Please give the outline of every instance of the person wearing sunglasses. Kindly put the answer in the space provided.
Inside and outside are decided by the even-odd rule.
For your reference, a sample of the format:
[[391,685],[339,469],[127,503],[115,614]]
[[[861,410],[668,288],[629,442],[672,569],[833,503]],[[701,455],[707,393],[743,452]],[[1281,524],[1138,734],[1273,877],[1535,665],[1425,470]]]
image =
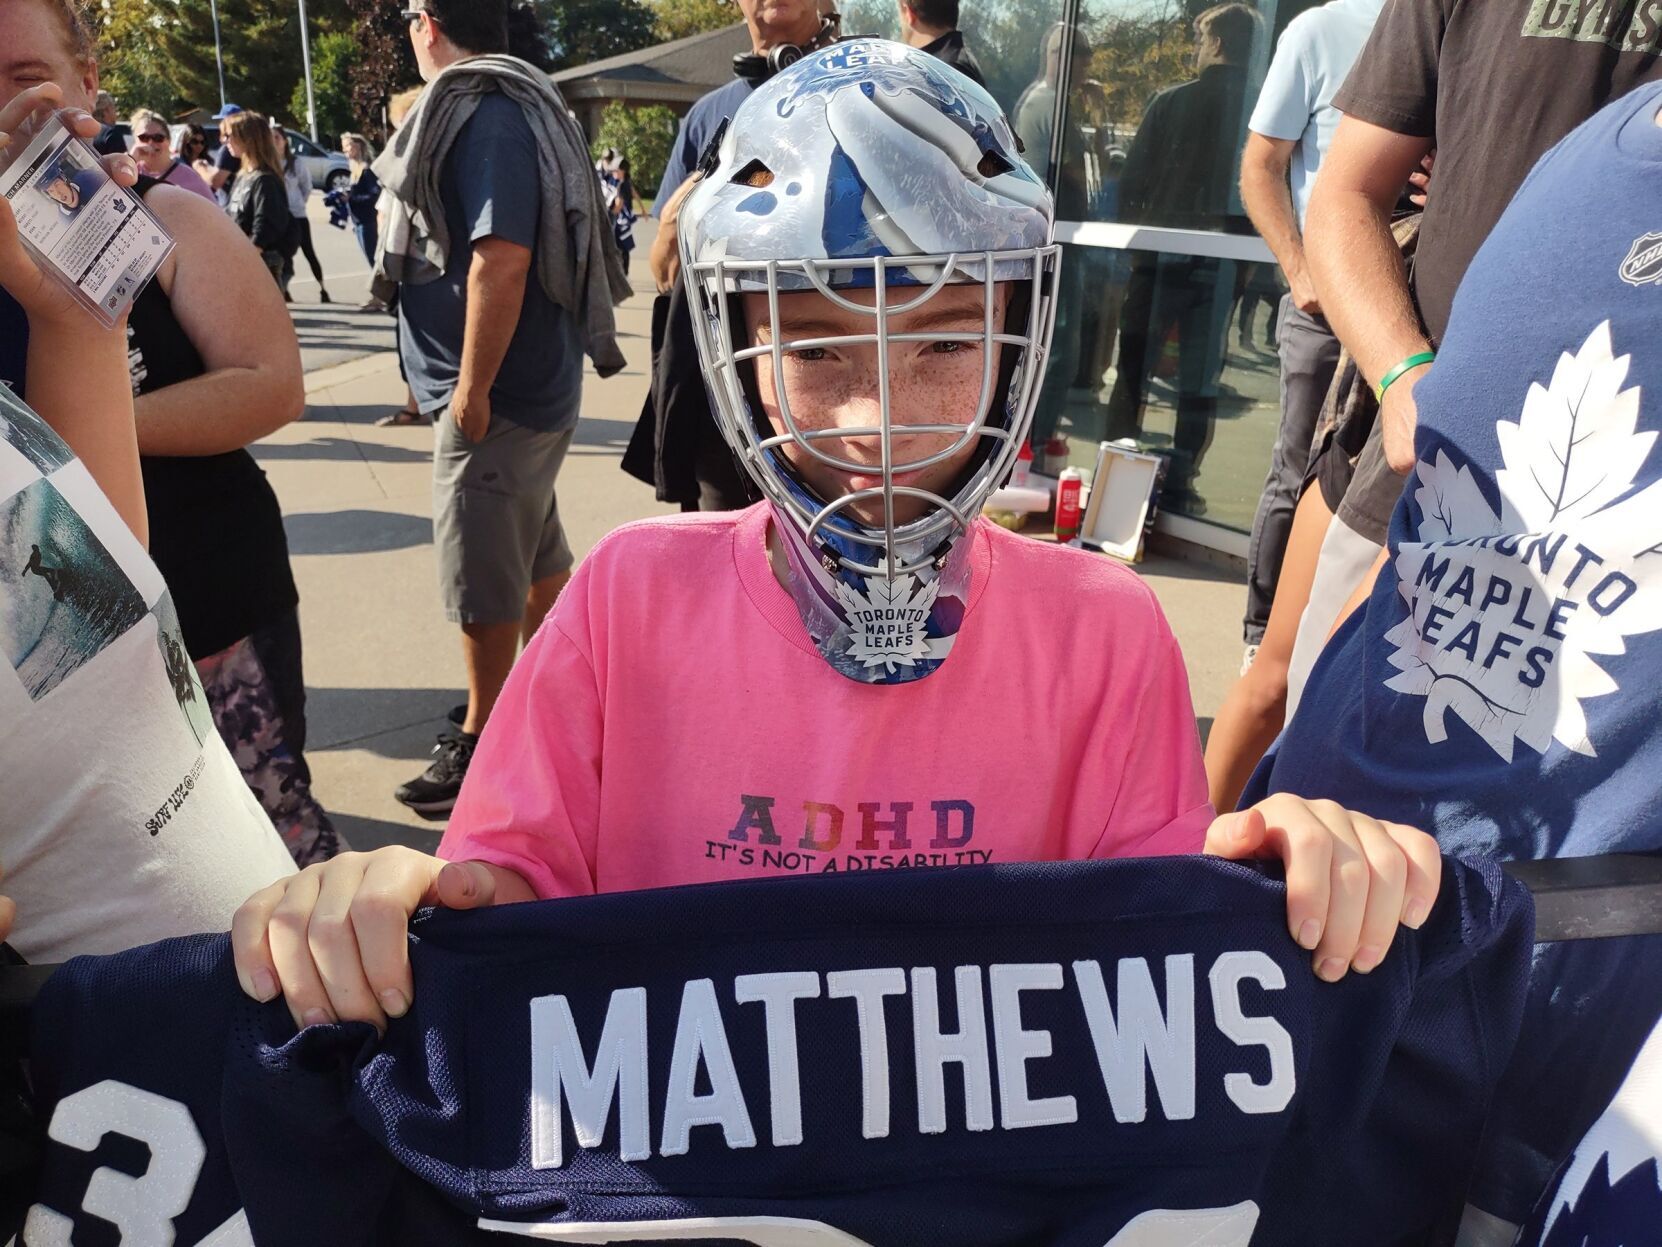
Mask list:
[[130,121],[134,144],[131,154],[143,172],[153,178],[199,195],[216,203],[212,190],[197,172],[181,159],[174,155],[170,130],[163,118],[153,111],[141,108],[131,116]]
[[190,123],[174,128],[174,144],[180,159],[194,169],[196,162],[206,158],[208,150],[208,142],[205,130],[199,124]]

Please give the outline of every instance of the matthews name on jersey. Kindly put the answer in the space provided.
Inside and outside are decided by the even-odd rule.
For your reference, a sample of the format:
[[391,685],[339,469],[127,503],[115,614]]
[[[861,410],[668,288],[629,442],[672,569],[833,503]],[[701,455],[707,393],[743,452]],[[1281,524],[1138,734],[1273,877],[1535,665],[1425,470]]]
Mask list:
[[775,1245],[1228,1247],[1435,1242],[1455,1223],[1491,1090],[1516,1036],[1533,927],[1529,896],[1494,870],[1449,863],[1440,902],[1421,932],[1404,931],[1378,971],[1325,985],[1286,933],[1283,886],[1254,869],[1204,858],[1165,858],[726,883],[420,915],[411,926],[414,1008],[381,1038],[363,1024],[294,1029],[282,1004],[257,1005],[238,991],[225,936],[194,937],[65,965],[42,991],[32,1022],[37,1091],[51,1133],[44,1179],[22,1237],[29,1247],[94,1243],[207,1245],[501,1242],[504,1233],[572,1242],[714,1239]]

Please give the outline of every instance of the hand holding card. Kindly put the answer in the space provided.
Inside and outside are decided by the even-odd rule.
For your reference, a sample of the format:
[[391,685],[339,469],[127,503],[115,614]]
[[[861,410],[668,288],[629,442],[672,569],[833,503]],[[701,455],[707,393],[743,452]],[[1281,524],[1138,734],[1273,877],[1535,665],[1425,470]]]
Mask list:
[[50,82],[19,94],[0,111],[0,197],[7,201],[0,227],[0,280],[32,316],[68,317],[77,306],[106,327],[114,327],[172,249],[172,238],[129,189],[137,179],[137,167],[128,156],[99,157],[81,137],[97,131],[97,122],[81,109],[61,109],[62,91]]

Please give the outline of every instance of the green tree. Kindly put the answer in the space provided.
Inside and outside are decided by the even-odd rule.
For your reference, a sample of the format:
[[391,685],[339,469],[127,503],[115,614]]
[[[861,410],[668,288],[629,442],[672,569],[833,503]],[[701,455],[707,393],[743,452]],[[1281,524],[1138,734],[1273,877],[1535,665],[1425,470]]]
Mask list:
[[125,116],[138,107],[148,107],[171,117],[182,101],[161,46],[162,32],[171,14],[152,0],[106,0],[91,15],[95,23],[94,32],[101,49],[99,61],[101,85],[113,94]]
[[[332,147],[339,134],[357,128],[357,122],[353,110],[353,75],[358,62],[358,45],[350,33],[332,31],[313,40],[312,55],[314,98],[318,131],[325,145]],[[296,129],[306,130],[306,94],[304,81],[294,87],[289,106]]]
[[358,54],[351,78],[351,112],[359,129],[377,140],[385,139],[385,105],[390,96],[405,88],[420,83],[419,70],[415,61],[407,24],[399,15],[399,8],[374,0],[349,0],[353,18],[352,35]]
[[[173,10],[157,30],[158,56],[169,66],[167,73],[174,85],[176,103],[181,106],[197,106],[215,110],[220,103],[212,15],[207,0],[172,0],[168,3],[153,3],[151,7],[162,11]],[[247,0],[227,0],[221,7],[222,31],[230,28],[235,21],[247,19]],[[226,48],[226,93],[231,100],[250,106],[247,101],[238,99],[235,89],[237,67],[231,49]]]
[[537,0],[536,9],[543,22],[555,70],[577,66],[653,45],[658,40],[654,28],[654,12],[641,0]]
[[651,0],[657,38],[663,42],[723,28],[740,20],[742,16],[733,0]]
[[[296,118],[282,116],[304,74],[298,8],[291,0],[243,0],[248,13],[245,21],[233,28],[226,28],[223,2],[221,6],[222,36],[227,40],[230,57],[227,85],[233,100],[255,110],[292,123]],[[231,65],[235,65],[235,90],[231,89]]]
[[[219,92],[211,7],[208,0],[101,0],[91,11],[100,47],[100,68],[105,84],[125,110],[143,105],[170,114],[189,107],[218,108]],[[218,0],[226,89],[230,100],[269,113],[283,113],[302,77],[301,33],[295,0]],[[313,43],[351,28],[347,0],[308,0],[308,23]]]
[[838,7],[842,17],[842,30],[846,36],[872,36],[891,39],[899,39],[898,8],[895,0],[842,0]]
[[1194,78],[1194,41],[1190,21],[1181,10],[1156,15],[1109,18],[1086,31],[1093,49],[1089,77],[1101,86],[1101,116],[1089,119],[1110,125],[1118,136],[1134,132],[1149,101],[1161,90]]
[[631,175],[639,193],[650,201],[658,192],[660,179],[666,166],[678,123],[675,113],[663,105],[652,105],[632,108],[621,101],[611,101],[602,113],[601,125],[591,152],[596,159],[609,147],[631,161]]

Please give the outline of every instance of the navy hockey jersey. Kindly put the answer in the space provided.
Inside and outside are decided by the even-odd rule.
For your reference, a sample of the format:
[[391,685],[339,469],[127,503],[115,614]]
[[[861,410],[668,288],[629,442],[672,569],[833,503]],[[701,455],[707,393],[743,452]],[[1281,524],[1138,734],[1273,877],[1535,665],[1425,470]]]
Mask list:
[[238,992],[225,937],[192,937],[64,966],[42,992],[33,1017],[37,1085],[51,1137],[43,1183],[22,1240],[31,1247],[114,1242],[210,1247],[503,1242],[505,1233],[567,1242],[714,1239],[787,1247],[1105,1247],[1349,1247],[1441,1241],[1456,1219],[1488,1096],[1516,1035],[1533,926],[1528,894],[1493,869],[1450,865],[1440,901],[1422,932],[1405,932],[1377,972],[1324,985],[1286,933],[1282,885],[1254,869],[1213,860],[1173,858],[739,882],[420,915],[411,926],[415,1005],[382,1039],[361,1024],[294,1029],[281,1004],[257,1005]]

